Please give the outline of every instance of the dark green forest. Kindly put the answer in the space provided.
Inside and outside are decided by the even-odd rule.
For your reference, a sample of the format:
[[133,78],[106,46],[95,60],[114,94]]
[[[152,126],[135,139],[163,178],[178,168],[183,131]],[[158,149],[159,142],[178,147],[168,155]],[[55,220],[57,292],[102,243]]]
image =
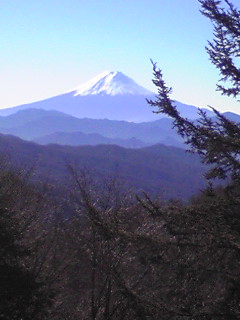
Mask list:
[[[214,121],[199,109],[199,121],[193,122],[181,116],[170,97],[172,90],[164,81],[162,71],[153,63],[153,81],[159,91],[156,100],[148,102],[155,112],[161,112],[172,118],[174,126],[181,137],[185,139],[189,151],[198,155],[206,167],[206,185],[201,192],[192,196],[188,202],[178,198],[164,199],[160,189],[158,196],[150,196],[149,190],[136,193],[122,182],[117,175],[96,177],[93,173],[75,166],[74,161],[67,162],[64,170],[59,164],[67,155],[82,150],[69,147],[51,146],[47,149],[42,149],[33,143],[28,143],[16,138],[1,136],[2,150],[4,155],[4,141],[11,140],[12,160],[1,156],[0,188],[0,320],[73,320],[77,319],[106,320],[149,320],[154,319],[173,320],[202,319],[217,320],[240,319],[240,124],[228,119],[213,108],[216,117]],[[238,66],[240,54],[240,10],[227,0],[199,0],[202,8],[201,13],[213,22],[214,40],[208,43],[207,51],[213,65],[220,71],[220,80],[216,90],[232,99],[238,99],[240,92],[240,70]],[[41,158],[50,158],[53,164],[51,170],[61,172],[67,180],[51,180],[52,173]],[[27,153],[39,155],[39,162],[33,161],[28,168],[21,167],[23,158],[29,159]],[[150,156],[158,157],[160,152],[153,148],[151,152],[141,151],[147,163],[151,163]],[[139,157],[135,150],[129,156],[127,150],[121,157],[135,160]],[[151,171],[159,162],[155,159],[151,165]],[[222,181],[221,186],[215,186],[215,180]],[[124,149],[115,146],[121,155]],[[104,147],[100,146],[102,154],[106,156]],[[198,160],[194,160],[196,167],[200,166]],[[190,163],[186,155],[186,166]],[[87,163],[90,159],[84,154]],[[38,163],[41,169],[37,171]]]

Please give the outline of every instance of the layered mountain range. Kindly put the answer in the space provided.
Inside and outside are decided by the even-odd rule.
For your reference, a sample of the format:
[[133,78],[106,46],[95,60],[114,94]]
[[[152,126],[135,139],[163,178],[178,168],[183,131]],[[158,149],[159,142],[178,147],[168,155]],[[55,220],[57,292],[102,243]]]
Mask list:
[[27,171],[34,169],[34,171],[30,178],[34,183],[51,184],[55,186],[56,192],[59,190],[63,193],[71,190],[71,175],[68,169],[68,165],[72,165],[76,170],[81,169],[94,174],[94,178],[104,181],[105,178],[117,179],[123,187],[141,195],[143,191],[153,195],[157,195],[163,199],[176,198],[187,199],[192,196],[206,185],[203,175],[206,170],[196,155],[189,154],[178,148],[155,145],[150,147],[138,149],[128,149],[113,145],[83,146],[77,147],[54,145],[50,145],[42,146],[32,142],[28,142],[16,137],[0,134],[0,155],[4,155],[4,159],[9,159],[9,164],[15,168],[23,168]]
[[[42,180],[51,178],[59,184],[64,184],[67,179],[66,163],[74,163],[81,167],[92,169],[101,176],[116,175],[130,187],[136,190],[144,190],[152,194],[160,192],[163,198],[178,197],[186,200],[204,186],[203,174],[206,170],[197,156],[189,155],[180,149],[185,148],[184,140],[174,131],[171,119],[165,117],[161,114],[154,114],[145,99],[155,99],[155,94],[139,85],[134,81],[120,72],[105,72],[85,84],[58,96],[28,104],[0,110],[0,133],[5,134],[0,136],[0,153],[9,156],[14,166],[28,168],[36,164],[35,179]],[[182,115],[194,121],[198,118],[198,108],[176,102],[176,106]],[[240,123],[240,115],[228,112],[223,115],[230,119]],[[204,109],[209,117],[214,117],[212,110]]]
[[[4,117],[0,117],[0,133],[14,135],[26,140],[34,141],[40,144],[48,144],[50,143],[75,146],[83,145],[113,144],[129,148],[139,148],[159,143],[170,146],[185,148],[184,141],[176,132],[173,128],[171,119],[163,118],[155,121],[138,123],[104,119],[92,119],[86,118],[80,119],[55,110],[49,111],[38,109],[26,109]],[[240,122],[240,116],[232,113],[224,113],[226,117],[235,121]]]
[[81,119],[56,111],[49,111],[38,109],[26,109],[4,117],[0,117],[0,132],[6,134],[11,134],[26,140],[31,140],[43,144],[54,143],[70,145],[81,145],[114,144],[131,148],[136,148],[161,143],[168,145],[178,146],[182,146],[181,139],[172,128],[171,120],[164,118],[153,122],[135,123],[131,122],[102,119],[91,119],[85,118]]

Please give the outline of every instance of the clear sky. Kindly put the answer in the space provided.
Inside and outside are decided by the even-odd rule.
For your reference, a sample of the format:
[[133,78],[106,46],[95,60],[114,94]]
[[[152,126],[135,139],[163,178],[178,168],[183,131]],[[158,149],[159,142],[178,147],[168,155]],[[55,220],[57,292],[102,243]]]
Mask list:
[[[122,72],[150,90],[154,90],[151,80],[152,76],[152,68],[150,62],[150,58],[157,62],[163,71],[167,84],[173,87],[173,98],[184,103],[205,107],[210,104],[222,111],[229,110],[240,113],[239,103],[230,98],[223,97],[215,90],[218,77],[218,72],[210,62],[204,48],[207,43],[212,37],[212,27],[210,22],[199,13],[200,6],[197,0],[17,0],[0,0],[0,83],[1,87],[0,108],[9,107],[50,97],[67,91],[90,79],[105,70]],[[239,7],[239,0],[231,1]]]

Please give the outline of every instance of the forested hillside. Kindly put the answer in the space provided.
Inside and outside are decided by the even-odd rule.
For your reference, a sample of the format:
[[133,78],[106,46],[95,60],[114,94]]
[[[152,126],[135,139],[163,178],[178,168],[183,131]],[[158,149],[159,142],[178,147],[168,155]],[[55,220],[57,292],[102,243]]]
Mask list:
[[53,145],[41,146],[35,143],[28,142],[12,136],[0,135],[0,152],[11,161],[14,167],[20,168],[24,168],[33,172],[32,177],[33,181],[47,181],[68,187],[69,173],[68,166],[72,165],[79,169],[83,169],[94,172],[98,179],[101,177],[112,177],[122,183],[136,193],[140,193],[144,191],[154,196],[159,195],[164,199],[168,199],[173,197],[186,200],[206,186],[203,175],[206,169],[200,162],[198,157],[187,153],[181,149],[160,145],[156,145],[149,147],[136,150],[132,149],[127,149],[112,145],[87,146],[75,147]]

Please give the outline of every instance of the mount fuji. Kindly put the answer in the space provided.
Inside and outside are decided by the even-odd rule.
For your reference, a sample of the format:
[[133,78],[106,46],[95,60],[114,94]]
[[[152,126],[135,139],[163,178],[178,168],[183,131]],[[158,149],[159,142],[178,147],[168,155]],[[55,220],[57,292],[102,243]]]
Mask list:
[[[132,79],[120,72],[109,71],[105,71],[91,80],[81,85],[70,91],[54,97],[39,101],[10,108],[0,110],[0,116],[6,116],[14,113],[20,110],[34,108],[46,110],[55,110],[80,118],[100,119],[119,120],[123,120],[133,122],[147,122],[157,120],[164,117],[162,114],[154,114],[145,99],[154,99],[155,94],[141,86]],[[196,107],[183,104],[179,102],[175,102],[182,115],[192,119],[197,118],[198,113]],[[208,109],[207,113],[212,113]]]
[[154,93],[137,84],[135,81],[120,72],[109,71],[105,71],[91,80],[75,89],[75,96],[98,95],[108,95],[112,96],[121,95],[121,96],[126,95],[139,95],[148,96],[154,94]]

